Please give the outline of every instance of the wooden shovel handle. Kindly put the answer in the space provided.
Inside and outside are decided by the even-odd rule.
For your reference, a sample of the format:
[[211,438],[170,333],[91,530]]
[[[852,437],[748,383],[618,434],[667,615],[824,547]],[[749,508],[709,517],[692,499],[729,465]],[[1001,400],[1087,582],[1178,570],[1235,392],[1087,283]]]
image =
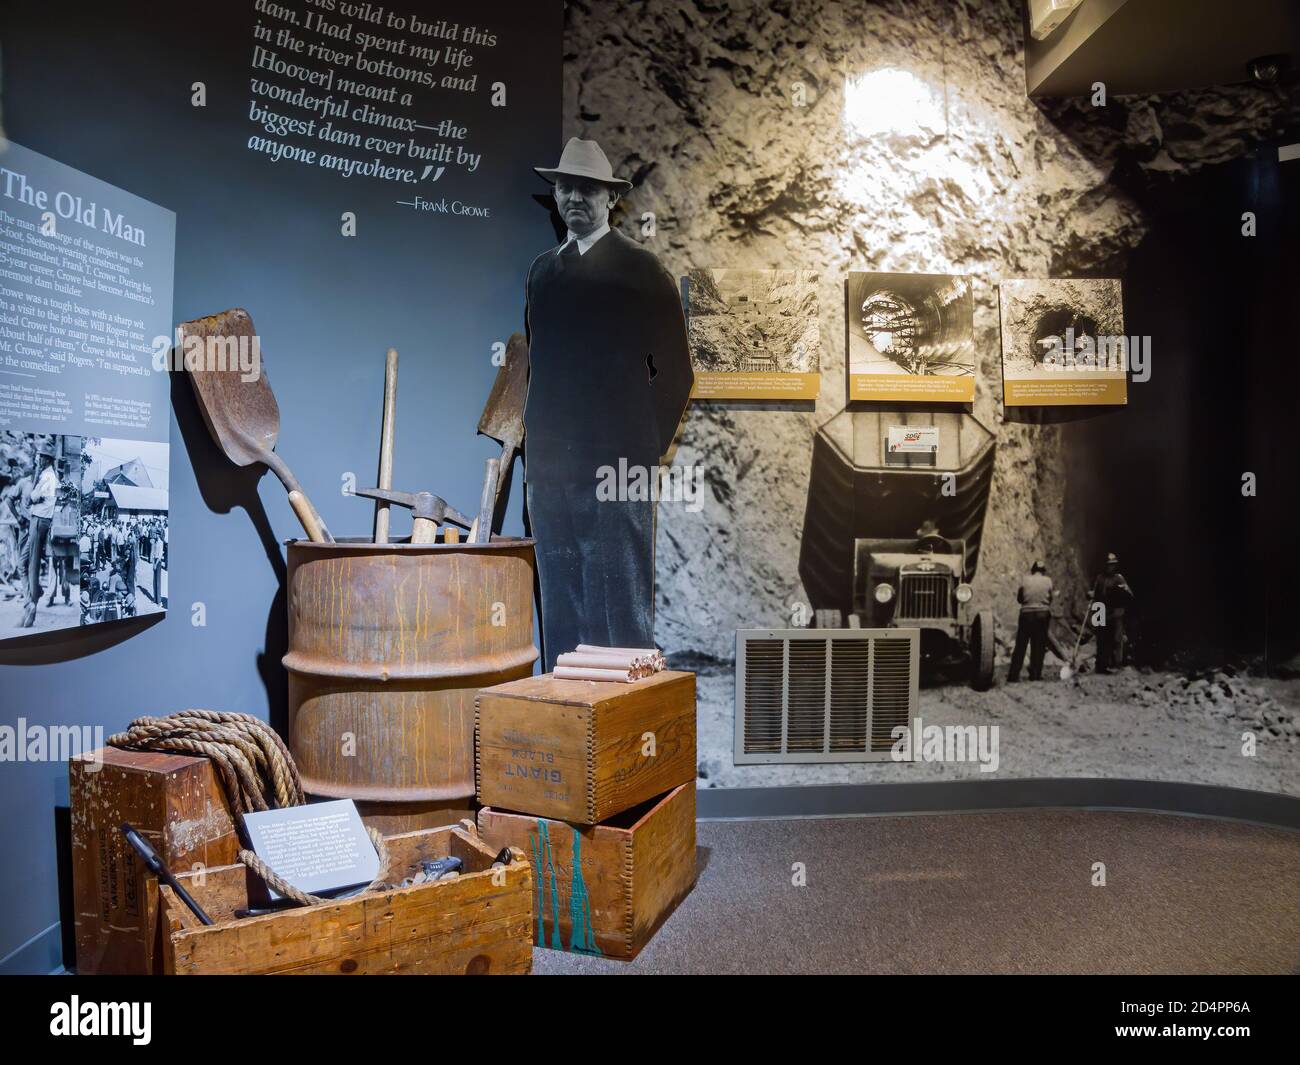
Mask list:
[[[398,353],[390,347],[386,355],[385,380],[381,434],[381,444],[377,487],[386,490],[392,490],[393,457],[395,428],[395,408],[397,384]],[[388,503],[376,500],[373,539],[376,544],[388,544],[390,524],[390,508]]]
[[469,534],[469,542],[474,544],[487,543],[491,540],[497,497],[497,488],[499,480],[499,459],[492,458],[487,460],[479,511]]
[[260,458],[280,480],[288,492],[290,502],[310,540],[314,542],[334,543],[335,541],[316,509],[307,498],[296,478],[282,458],[272,450],[265,450]]
[[333,541],[318,513],[302,491],[298,490],[289,491],[288,498],[295,513],[303,527],[310,541],[315,542],[329,543]]
[[437,523],[428,518],[415,517],[413,524],[413,529],[410,543],[415,544],[428,544],[436,542],[438,528]]

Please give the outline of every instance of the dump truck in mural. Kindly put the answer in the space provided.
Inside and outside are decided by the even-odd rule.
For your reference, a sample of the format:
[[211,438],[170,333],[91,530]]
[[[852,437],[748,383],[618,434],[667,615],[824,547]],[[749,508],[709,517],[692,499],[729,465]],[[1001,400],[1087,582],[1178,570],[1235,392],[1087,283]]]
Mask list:
[[[813,610],[811,625],[820,628],[910,627],[920,629],[922,668],[934,672],[966,671],[972,686],[982,689],[992,685],[995,630],[992,606],[979,596],[976,574],[982,529],[992,475],[995,446],[994,435],[970,414],[845,410],[821,427],[815,438],[798,572]],[[939,430],[939,444],[932,465],[892,465],[886,450],[890,426],[929,425]]]

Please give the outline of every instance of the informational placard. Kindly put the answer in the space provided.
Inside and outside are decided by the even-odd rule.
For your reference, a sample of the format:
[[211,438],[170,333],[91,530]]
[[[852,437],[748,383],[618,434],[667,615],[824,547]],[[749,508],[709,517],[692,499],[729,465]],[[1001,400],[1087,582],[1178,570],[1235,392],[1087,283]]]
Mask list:
[[816,400],[820,389],[820,340],[818,276],[814,271],[780,270],[696,269],[687,275],[685,287],[689,337],[694,374],[693,399]]
[[1003,281],[999,290],[1004,396],[1005,406],[1122,405],[1127,403],[1127,377],[1133,340],[1125,336],[1121,282],[1117,279],[1018,279]]
[[975,397],[975,357],[972,298],[969,278],[961,275],[851,272],[846,285],[846,317],[848,380],[847,398],[852,401],[970,403]]
[[904,426],[890,425],[887,430],[886,451],[886,464],[900,466],[936,466],[940,440],[939,426]]
[[[378,855],[352,800],[344,799],[267,811],[244,813],[243,818],[254,853],[273,871],[298,890],[311,894],[330,895],[371,883],[379,874]],[[273,899],[282,898],[280,894],[268,888]]]
[[172,212],[11,141],[0,153],[0,639],[158,612],[166,607],[169,385],[154,339],[171,333],[175,217]]

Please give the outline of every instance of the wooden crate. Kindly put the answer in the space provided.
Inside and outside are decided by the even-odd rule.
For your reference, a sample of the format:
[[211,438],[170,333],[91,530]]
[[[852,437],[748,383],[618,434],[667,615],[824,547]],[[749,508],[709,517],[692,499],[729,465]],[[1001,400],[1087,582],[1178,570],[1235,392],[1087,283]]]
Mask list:
[[120,832],[123,821],[132,824],[174,871],[225,865],[235,860],[240,843],[220,781],[209,760],[185,755],[105,749],[69,760],[71,843],[77,972],[91,974],[144,974],[163,971],[159,921],[155,899],[145,890],[153,878]]
[[633,959],[692,888],[696,879],[695,828],[695,785],[694,781],[599,825],[587,827],[486,808],[479,812],[479,830],[490,847],[512,846],[526,852],[532,863],[535,898],[533,935],[537,946],[628,960]]
[[499,848],[491,849],[479,838],[472,820],[461,825],[429,829],[386,838],[390,859],[387,881],[395,883],[420,871],[419,861],[450,855],[461,858],[464,870],[458,878],[387,891],[366,893],[334,903],[288,909],[271,915],[237,919],[233,913],[263,895],[259,879],[241,864],[206,871],[206,877],[177,877],[215,923],[205,928],[167,885],[150,884],[160,898],[165,931],[164,968],[168,974],[525,974],[531,971],[532,868],[521,851],[510,865],[494,870],[490,866]]
[[550,673],[480,690],[476,704],[477,793],[480,804],[590,826],[696,778],[696,734],[695,675],[687,672],[664,671],[630,684],[555,679]]

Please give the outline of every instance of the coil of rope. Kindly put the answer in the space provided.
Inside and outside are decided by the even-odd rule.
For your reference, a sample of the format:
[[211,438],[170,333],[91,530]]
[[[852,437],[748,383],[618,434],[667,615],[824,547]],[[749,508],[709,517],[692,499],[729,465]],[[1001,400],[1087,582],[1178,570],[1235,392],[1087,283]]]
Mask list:
[[[108,745],[128,750],[183,753],[207,758],[215,765],[233,814],[305,805],[305,797],[296,764],[282,740],[264,721],[247,714],[197,709],[189,709],[164,717],[141,717],[132,721],[125,732],[108,737]],[[300,891],[283,879],[250,849],[240,849],[239,859],[277,893],[307,906],[337,901]],[[364,890],[375,890],[383,884],[390,858],[382,835],[372,827],[366,829],[380,859],[377,877]]]

